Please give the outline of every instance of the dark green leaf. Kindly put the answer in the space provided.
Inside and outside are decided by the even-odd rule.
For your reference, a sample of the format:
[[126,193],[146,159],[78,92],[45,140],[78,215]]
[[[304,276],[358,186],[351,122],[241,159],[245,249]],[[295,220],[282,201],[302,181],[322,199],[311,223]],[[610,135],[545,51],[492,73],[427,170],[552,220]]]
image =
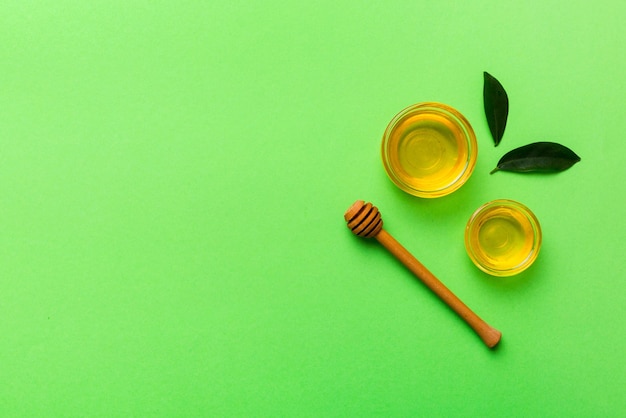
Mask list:
[[557,143],[549,142],[535,142],[515,149],[505,154],[500,160],[496,168],[490,172],[492,174],[497,171],[528,172],[556,172],[563,171],[580,161],[580,157],[570,149]]
[[484,86],[483,91],[484,107],[487,121],[496,147],[499,144],[503,136],[507,120],[509,107],[508,97],[506,92],[498,80],[485,71],[484,74]]

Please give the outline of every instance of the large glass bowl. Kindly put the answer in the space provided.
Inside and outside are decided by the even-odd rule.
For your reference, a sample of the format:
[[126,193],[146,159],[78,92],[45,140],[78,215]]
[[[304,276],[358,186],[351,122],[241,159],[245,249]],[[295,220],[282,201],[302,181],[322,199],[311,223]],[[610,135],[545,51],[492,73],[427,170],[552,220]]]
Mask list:
[[412,195],[425,198],[434,198],[448,195],[462,186],[470,176],[475,166],[477,158],[477,143],[473,129],[465,117],[452,107],[439,103],[429,102],[412,105],[399,112],[390,122],[384,133],[382,143],[382,158],[384,167],[391,181],[402,190]]

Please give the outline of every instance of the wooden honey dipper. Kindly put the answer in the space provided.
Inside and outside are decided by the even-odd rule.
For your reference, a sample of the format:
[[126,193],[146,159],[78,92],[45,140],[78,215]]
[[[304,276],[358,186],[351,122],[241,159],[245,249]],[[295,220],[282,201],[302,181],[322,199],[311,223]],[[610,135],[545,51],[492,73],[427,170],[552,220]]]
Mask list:
[[387,232],[383,228],[383,223],[380,213],[376,207],[361,200],[357,200],[345,213],[344,217],[350,230],[358,236],[366,238],[374,238],[379,242],[400,261],[469,325],[478,335],[488,347],[492,348],[496,346],[501,338],[501,332],[487,324],[456,296],[407,250]]

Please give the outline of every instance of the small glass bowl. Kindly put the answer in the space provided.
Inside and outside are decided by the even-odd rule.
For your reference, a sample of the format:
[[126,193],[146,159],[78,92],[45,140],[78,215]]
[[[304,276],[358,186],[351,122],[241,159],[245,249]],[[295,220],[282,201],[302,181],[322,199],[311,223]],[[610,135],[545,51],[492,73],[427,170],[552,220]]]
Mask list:
[[402,190],[412,195],[425,198],[434,198],[448,195],[462,186],[470,176],[475,166],[477,158],[477,143],[473,129],[465,117],[455,109],[444,104],[429,102],[412,105],[404,109],[393,118],[384,132],[382,143],[382,158],[384,167],[391,181]]
[[487,203],[477,209],[468,221],[465,231],[465,247],[470,258],[477,267],[488,274],[502,277],[515,275],[527,269],[537,258],[541,246],[542,236],[540,225],[534,214],[523,204],[511,200],[499,199]]

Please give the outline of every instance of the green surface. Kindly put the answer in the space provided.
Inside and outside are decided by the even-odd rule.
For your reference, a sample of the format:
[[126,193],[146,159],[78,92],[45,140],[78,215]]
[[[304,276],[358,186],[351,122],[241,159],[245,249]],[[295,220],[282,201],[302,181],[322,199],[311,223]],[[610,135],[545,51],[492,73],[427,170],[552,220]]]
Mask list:
[[[4,0],[0,12],[0,417],[87,417],[462,416],[623,416],[626,412],[625,244],[626,108],[625,3],[620,1],[566,2],[361,2],[42,1]],[[379,155],[380,139],[389,120],[406,105],[435,100],[458,108],[473,124],[479,143],[478,167],[466,185],[450,196],[434,200],[416,199],[395,188],[385,175]],[[504,280],[487,276],[471,264],[463,246],[464,224],[477,206],[496,198],[513,198],[530,207],[541,221],[545,239],[538,261],[522,275]],[[488,350],[473,332],[380,246],[352,236],[343,223],[343,213],[357,198],[374,202],[382,212],[387,229],[477,313],[504,333],[500,347]],[[576,151],[583,160],[566,172],[551,176],[488,173],[507,150],[538,140],[561,142]],[[481,72],[488,70],[506,87],[511,103],[508,125],[500,147],[494,148],[483,113]]]

